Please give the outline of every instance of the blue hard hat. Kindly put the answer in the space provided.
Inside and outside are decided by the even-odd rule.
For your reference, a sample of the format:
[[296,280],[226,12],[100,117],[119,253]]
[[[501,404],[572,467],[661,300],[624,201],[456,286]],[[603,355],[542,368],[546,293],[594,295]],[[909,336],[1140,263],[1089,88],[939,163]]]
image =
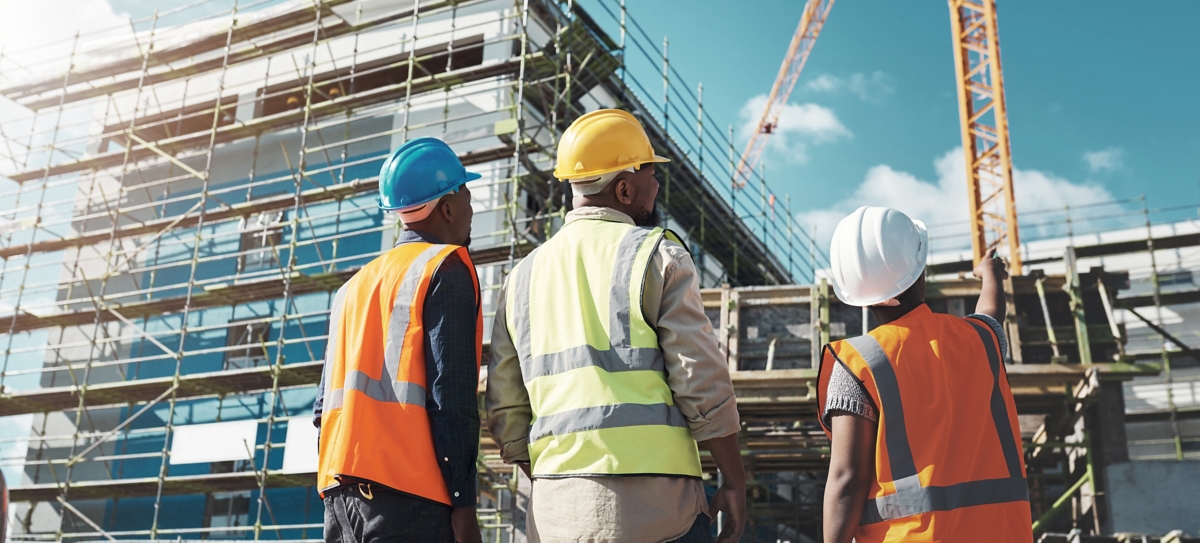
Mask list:
[[436,138],[424,137],[408,141],[395,151],[384,163],[380,171],[378,207],[386,211],[399,210],[433,201],[456,190],[467,182],[481,178],[480,174],[467,172],[452,149],[444,142]]

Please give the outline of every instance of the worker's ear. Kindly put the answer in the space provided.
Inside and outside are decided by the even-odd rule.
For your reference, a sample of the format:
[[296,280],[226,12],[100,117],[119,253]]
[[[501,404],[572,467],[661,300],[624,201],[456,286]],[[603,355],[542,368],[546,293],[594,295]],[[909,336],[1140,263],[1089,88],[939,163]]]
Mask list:
[[622,172],[611,182],[614,186],[614,195],[618,202],[624,205],[631,205],[635,199],[635,189],[627,178],[628,173]]
[[443,197],[438,200],[437,205],[438,206],[436,212],[440,214],[447,222],[453,222],[454,216],[453,207],[450,202],[450,198]]

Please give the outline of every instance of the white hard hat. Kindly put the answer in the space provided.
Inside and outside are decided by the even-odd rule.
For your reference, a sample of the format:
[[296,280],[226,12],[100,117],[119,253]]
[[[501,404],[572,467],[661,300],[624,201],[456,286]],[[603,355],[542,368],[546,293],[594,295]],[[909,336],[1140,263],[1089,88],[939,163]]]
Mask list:
[[903,293],[915,283],[925,269],[928,241],[926,226],[895,209],[863,206],[839,222],[833,234],[830,256],[834,289],[839,300],[850,305],[864,307],[885,303]]

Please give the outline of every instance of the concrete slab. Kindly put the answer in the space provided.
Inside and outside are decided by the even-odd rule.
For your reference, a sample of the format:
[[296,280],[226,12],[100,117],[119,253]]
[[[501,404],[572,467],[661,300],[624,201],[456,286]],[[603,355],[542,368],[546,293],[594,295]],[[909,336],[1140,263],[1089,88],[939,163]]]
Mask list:
[[1191,534],[1200,532],[1200,503],[1197,499],[1196,485],[1200,478],[1200,462],[1158,461],[1137,461],[1110,465],[1106,470],[1111,525],[1105,532],[1124,532],[1150,534],[1164,534],[1176,529]]

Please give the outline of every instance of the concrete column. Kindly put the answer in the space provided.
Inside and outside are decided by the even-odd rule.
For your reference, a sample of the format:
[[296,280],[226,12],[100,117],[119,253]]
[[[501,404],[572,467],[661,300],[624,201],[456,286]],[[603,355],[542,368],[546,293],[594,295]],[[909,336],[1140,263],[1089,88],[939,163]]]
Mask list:
[[1096,481],[1096,510],[1103,533],[1112,533],[1112,502],[1109,491],[1111,487],[1107,478],[1108,466],[1121,463],[1129,462],[1129,457],[1125,425],[1125,408],[1122,383],[1118,381],[1102,381],[1097,400],[1089,409],[1086,415],[1086,423],[1090,434]]

